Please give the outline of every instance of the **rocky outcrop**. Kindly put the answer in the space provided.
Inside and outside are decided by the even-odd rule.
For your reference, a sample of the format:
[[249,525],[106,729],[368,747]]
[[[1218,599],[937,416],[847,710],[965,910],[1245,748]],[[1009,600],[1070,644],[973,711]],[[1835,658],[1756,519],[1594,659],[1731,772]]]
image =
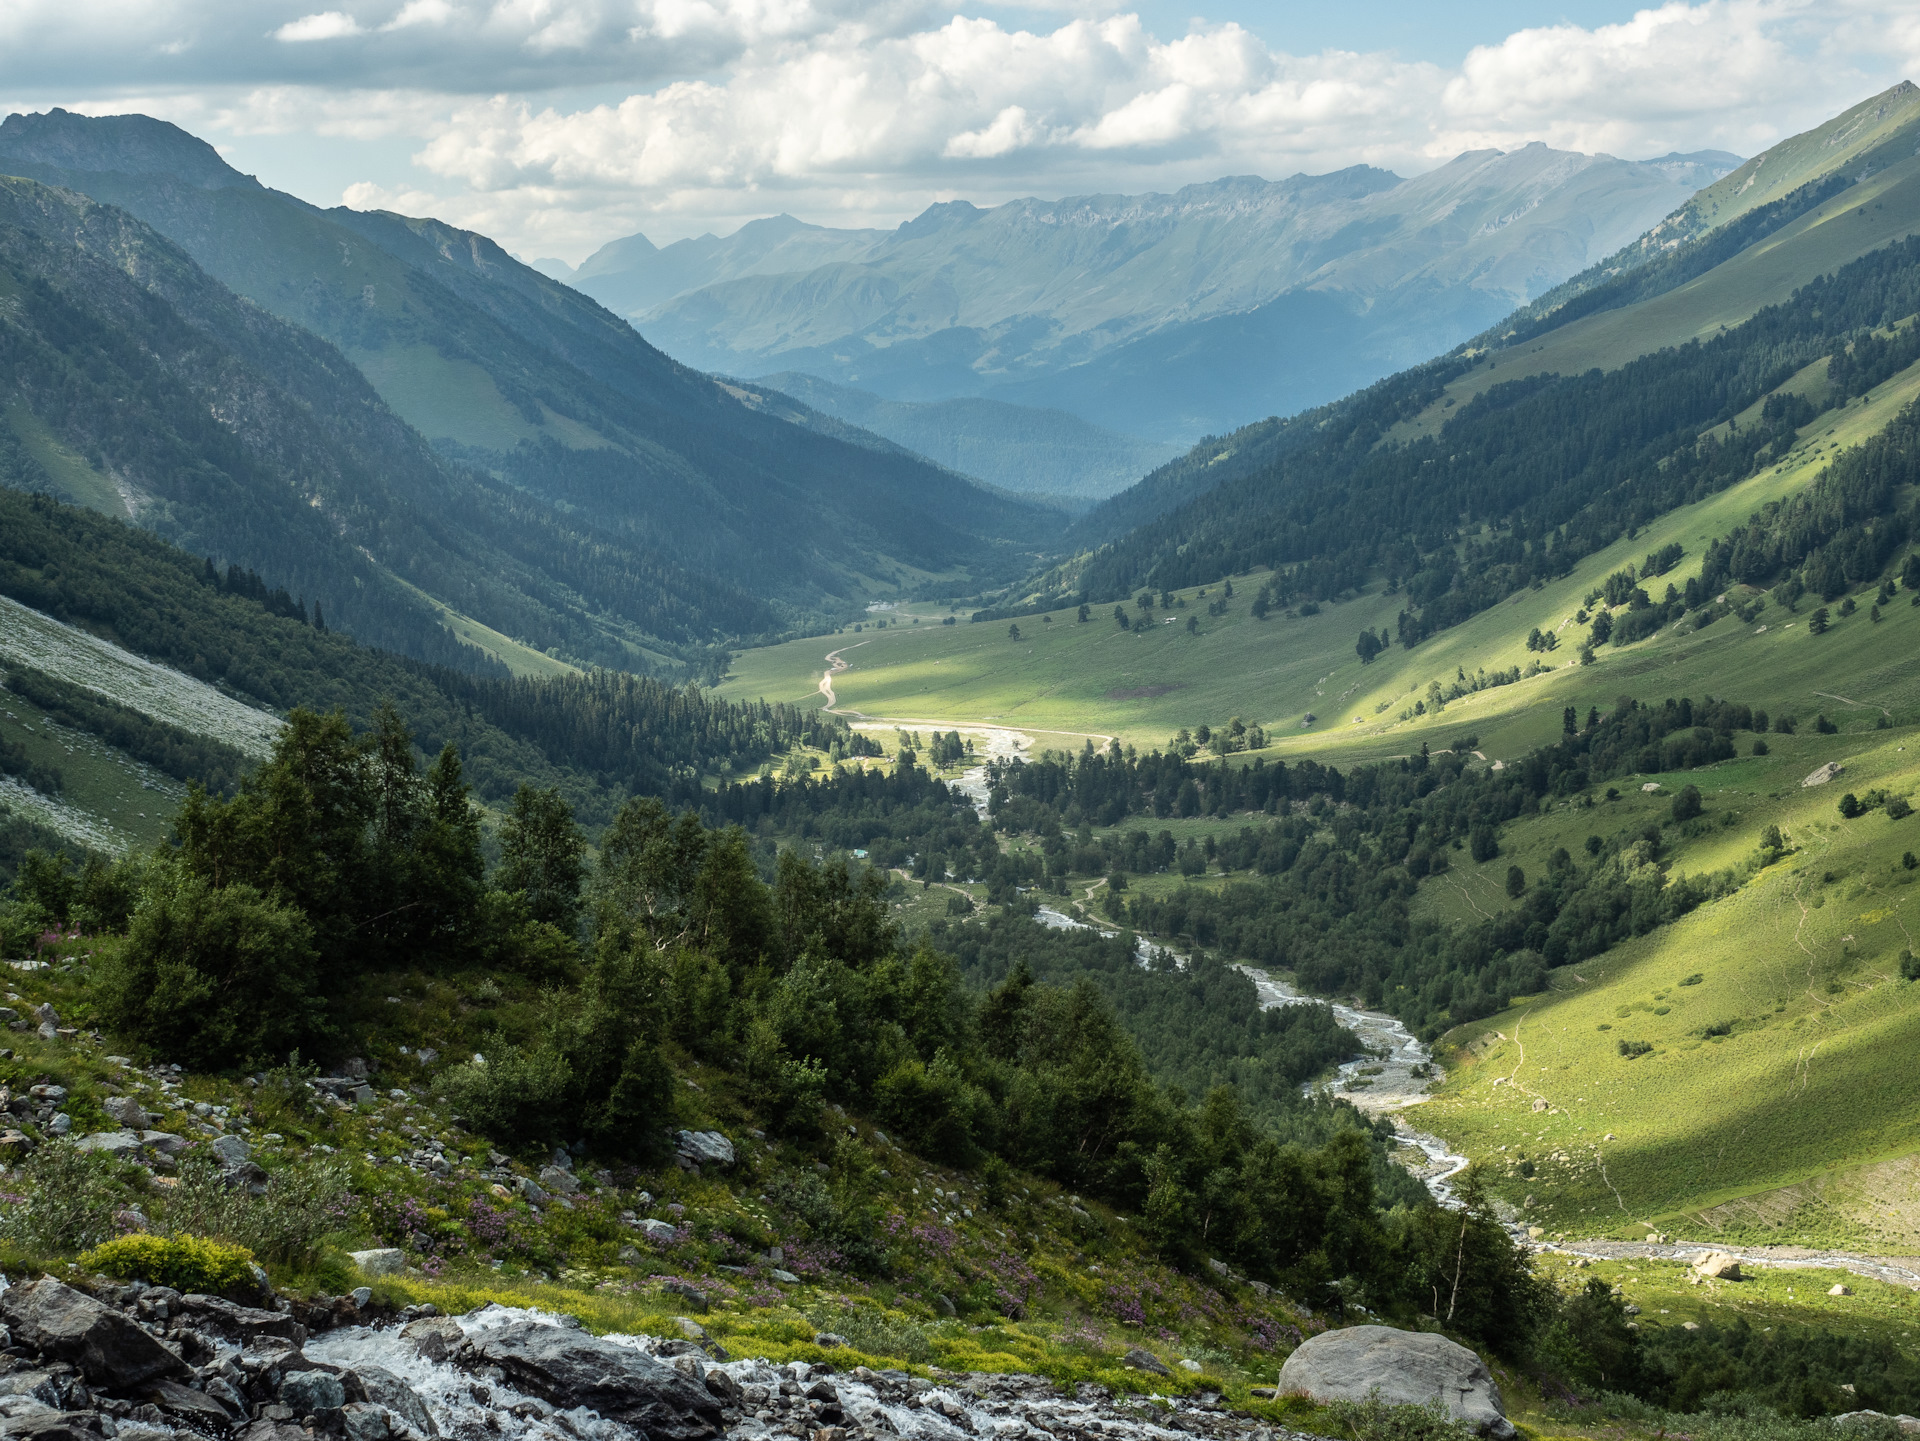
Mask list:
[[51,1358],[76,1365],[90,1384],[118,1390],[186,1370],[186,1364],[127,1315],[49,1277],[9,1289],[0,1296],[0,1317],[15,1340]]
[[645,1432],[651,1441],[704,1441],[721,1431],[721,1405],[706,1386],[641,1352],[571,1329],[524,1320],[478,1334],[461,1358],[469,1365],[498,1367],[510,1384],[564,1410],[582,1406],[604,1417]]
[[1424,1405],[1439,1400],[1454,1418],[1493,1438],[1512,1438],[1516,1430],[1505,1416],[1499,1390],[1484,1362],[1473,1352],[1439,1335],[1368,1325],[1324,1332],[1307,1340],[1291,1354],[1279,1372],[1279,1393],[1304,1395],[1322,1404],[1338,1401],[1364,1402],[1374,1395],[1391,1404]]
[[1726,1253],[1715,1251],[1702,1256],[1693,1263],[1693,1271],[1706,1278],[1734,1281],[1742,1279],[1741,1264],[1736,1258]]

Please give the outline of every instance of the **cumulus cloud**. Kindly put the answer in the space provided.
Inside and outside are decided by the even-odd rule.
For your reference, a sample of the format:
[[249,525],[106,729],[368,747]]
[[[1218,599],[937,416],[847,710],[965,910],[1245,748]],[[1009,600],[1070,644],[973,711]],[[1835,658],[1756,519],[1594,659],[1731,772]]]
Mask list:
[[1226,173],[1284,174],[1367,162],[1413,173],[1469,148],[1548,144],[1632,156],[1714,147],[1749,153],[1893,83],[1920,61],[1920,0],[1670,0],[1607,25],[1528,27],[1442,66],[1372,48],[1357,21],[1352,48],[1294,56],[1242,24],[1195,22],[1185,35],[1158,36],[1114,0],[1070,0],[1022,9],[1059,18],[1023,29],[977,10],[935,9],[933,0],[350,0],[326,12],[260,0],[14,0],[0,8],[0,78],[67,104],[99,98],[49,93],[67,60],[94,76],[94,88],[140,94],[234,136],[313,134],[405,144],[391,170],[353,189],[358,202],[427,209],[492,229],[511,245],[577,256],[622,228],[671,233],[785,209],[826,222],[895,221],[936,199],[1169,187]]
[[341,11],[328,11],[307,15],[283,25],[273,32],[273,38],[281,42],[300,43],[338,39],[362,34],[361,28],[353,17]]

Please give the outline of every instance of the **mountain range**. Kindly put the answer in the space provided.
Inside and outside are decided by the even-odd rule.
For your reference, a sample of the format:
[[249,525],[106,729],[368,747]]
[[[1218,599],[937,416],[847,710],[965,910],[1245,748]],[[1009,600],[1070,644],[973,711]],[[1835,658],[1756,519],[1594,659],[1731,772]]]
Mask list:
[[546,268],[630,320],[663,349],[691,366],[751,378],[796,371],[902,402],[978,397],[1064,410],[1119,434],[1186,443],[1264,415],[1294,414],[1448,349],[1619,248],[1740,162],[1718,151],[1633,162],[1530,145],[1513,152],[1473,151],[1412,180],[1369,166],[1276,181],[1237,176],[1164,194],[1019,200],[985,210],[960,200],[937,205],[892,231],[824,229],[784,216],[750,223],[722,241],[708,235],[657,248],[639,234],[607,244],[572,272],[546,261]]
[[[9,251],[25,284],[40,279],[109,334],[117,323],[99,307],[125,291],[124,312],[192,344],[211,334],[282,399],[281,415],[334,431],[363,416],[352,472],[368,484],[350,503],[308,483],[308,448],[283,428],[254,445],[262,472],[245,483],[252,519],[152,470],[149,450],[108,444],[106,413],[52,412],[36,397],[60,395],[52,370],[24,373],[7,409],[11,430],[46,454],[80,458],[39,468],[216,558],[273,573],[367,636],[422,654],[418,625],[390,633],[385,618],[425,607],[471,643],[535,666],[516,644],[564,661],[641,668],[691,660],[712,643],[839,614],[913,576],[1017,572],[1033,544],[1058,530],[1059,511],[988,490],[880,438],[793,404],[781,415],[668,358],[595,302],[515,261],[482,235],[386,213],[319,209],[231,170],[204,141],[147,116],[87,118],[56,110],[0,123],[0,168],[10,173]],[[368,565],[399,582],[413,599],[362,607]],[[436,550],[413,542],[413,523],[465,531]],[[324,514],[334,534],[324,546],[294,539]],[[343,396],[286,371],[299,356]],[[341,565],[313,570],[331,545]],[[115,499],[115,487],[165,504]]]

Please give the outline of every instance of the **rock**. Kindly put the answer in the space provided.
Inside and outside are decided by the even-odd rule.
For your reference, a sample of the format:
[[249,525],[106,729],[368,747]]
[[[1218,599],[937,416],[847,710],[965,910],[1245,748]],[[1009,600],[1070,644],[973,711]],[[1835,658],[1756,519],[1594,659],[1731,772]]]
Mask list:
[[631,1267],[641,1265],[646,1258],[637,1246],[625,1245],[619,1248],[616,1259],[620,1265]]
[[342,1409],[341,1419],[347,1441],[392,1441],[394,1434],[386,1408],[370,1402],[349,1402]]
[[1535,1113],[1546,1112],[1549,1108],[1549,1103],[1543,1098],[1535,1098],[1531,1105],[1531,1111]]
[[957,1309],[955,1305],[946,1295],[937,1293],[933,1298],[933,1306],[937,1313],[944,1318],[952,1318],[957,1316]]
[[644,1431],[651,1441],[703,1441],[720,1433],[721,1403],[709,1390],[649,1356],[580,1331],[522,1321],[478,1334],[469,1353],[477,1364],[499,1367],[509,1384],[564,1410],[584,1405],[604,1417]]
[[83,1136],[73,1143],[77,1150],[103,1152],[118,1161],[136,1160],[143,1149],[140,1134],[132,1130],[93,1133]]
[[[5,1419],[5,1433],[8,1438],[21,1438],[25,1441],[99,1441],[103,1433],[99,1428],[99,1416],[91,1412],[59,1412],[41,1407],[35,1411]],[[119,1435],[128,1434],[123,1429]]]
[[844,1347],[848,1344],[845,1337],[836,1333],[826,1332],[816,1333],[814,1340],[814,1344],[819,1347],[827,1349]]
[[1204,1368],[1200,1362],[1187,1358],[1183,1358],[1178,1363],[1181,1368],[1191,1373],[1201,1372]]
[[1143,1349],[1134,1348],[1127,1351],[1122,1358],[1122,1364],[1129,1368],[1164,1376],[1171,1376],[1171,1371],[1158,1357]]
[[59,1015],[51,1004],[43,1002],[35,1008],[34,1015],[36,1020],[43,1025],[50,1025],[57,1028],[63,1023]]
[[102,1102],[102,1109],[108,1117],[122,1126],[136,1131],[146,1129],[152,1118],[134,1097],[122,1095],[106,1097]]
[[185,1364],[127,1316],[49,1277],[0,1292],[0,1321],[9,1329],[14,1341],[78,1367],[89,1383],[111,1390],[127,1390],[147,1381],[185,1371]]
[[421,1065],[431,1065],[439,1059],[439,1052],[433,1047],[420,1047],[416,1052],[416,1058]]
[[251,1161],[251,1153],[249,1145],[241,1137],[233,1135],[223,1135],[214,1139],[209,1147],[225,1168],[234,1168]]
[[348,1253],[349,1258],[363,1274],[376,1277],[397,1274],[404,1269],[406,1262],[406,1252],[396,1248],[379,1248]]
[[445,1360],[448,1355],[464,1343],[466,1335],[457,1321],[449,1317],[435,1316],[421,1318],[408,1323],[400,1332],[401,1338],[410,1343],[423,1359],[436,1363]]
[[1825,784],[1843,773],[1845,767],[1839,762],[1828,762],[1805,777],[1801,783],[1802,788],[1807,788]]
[[1737,1281],[1743,1278],[1739,1261],[1726,1253],[1717,1251],[1704,1254],[1693,1263],[1693,1270],[1701,1276],[1714,1279]]
[[282,1379],[278,1398],[298,1417],[341,1409],[346,1401],[345,1387],[341,1378],[327,1371],[305,1370],[289,1373]]
[[356,1310],[364,1310],[371,1304],[373,1293],[370,1287],[360,1286],[350,1292],[349,1296]]
[[698,1287],[682,1279],[670,1276],[661,1282],[662,1290],[684,1300],[693,1311],[704,1313],[709,1309],[709,1299]]
[[694,1132],[683,1130],[676,1135],[676,1151],[683,1158],[696,1165],[708,1164],[731,1166],[736,1159],[733,1144],[720,1132]]
[[234,1416],[216,1400],[179,1382],[161,1379],[147,1391],[147,1399],[161,1410],[179,1418],[194,1430],[223,1430],[232,1424]]
[[772,1268],[769,1273],[772,1279],[779,1283],[792,1285],[800,1283],[800,1278],[795,1274],[780,1268]]
[[1904,1414],[1889,1417],[1885,1413],[1869,1410],[1860,1410],[1841,1414],[1832,1418],[1834,1425],[1850,1429],[1862,1427],[1878,1428],[1881,1424],[1891,1421],[1904,1434],[1920,1433],[1920,1419]]
[[536,1206],[545,1204],[549,1199],[548,1193],[530,1177],[519,1177],[517,1183],[517,1188],[523,1199]]
[[1831,1296],[1851,1296],[1853,1293],[1850,1288],[1844,1284],[1837,1283],[1830,1287],[1827,1294]]
[[1319,1333],[1307,1340],[1290,1355],[1280,1371],[1278,1390],[1283,1394],[1303,1394],[1323,1405],[1337,1400],[1364,1402],[1375,1392],[1388,1404],[1425,1405],[1438,1399],[1454,1418],[1493,1438],[1511,1438],[1517,1433],[1505,1414],[1498,1389],[1487,1367],[1475,1353],[1437,1334],[1406,1332],[1382,1326],[1366,1325]]
[[539,1174],[539,1182],[547,1191],[557,1194],[569,1196],[577,1194],[580,1188],[577,1178],[569,1171],[554,1165],[543,1167]]
[[187,1148],[190,1143],[184,1138],[176,1134],[153,1130],[147,1130],[140,1133],[141,1144],[160,1155],[171,1157],[176,1156]]
[[307,1329],[291,1316],[280,1312],[247,1307],[210,1295],[191,1293],[180,1298],[176,1308],[180,1314],[190,1316],[196,1325],[244,1347],[263,1337],[277,1337],[299,1347],[307,1340]]
[[677,1229],[669,1223],[650,1218],[637,1222],[637,1227],[647,1239],[658,1244],[672,1244],[678,1241],[679,1237]]
[[430,1438],[439,1435],[437,1427],[423,1400],[411,1386],[392,1372],[372,1363],[354,1366],[349,1373],[369,1402],[375,1403],[396,1414],[415,1430]]

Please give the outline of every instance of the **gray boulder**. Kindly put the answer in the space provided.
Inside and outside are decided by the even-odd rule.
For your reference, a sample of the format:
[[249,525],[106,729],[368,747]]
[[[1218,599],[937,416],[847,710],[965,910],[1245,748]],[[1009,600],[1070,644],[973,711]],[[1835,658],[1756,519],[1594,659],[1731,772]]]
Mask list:
[[73,1142],[76,1149],[84,1152],[100,1151],[119,1161],[137,1160],[143,1148],[140,1133],[131,1129],[111,1132],[99,1132],[86,1135]]
[[464,1356],[477,1367],[498,1366],[509,1384],[563,1410],[584,1406],[610,1420],[644,1431],[651,1441],[703,1441],[720,1433],[721,1403],[702,1385],[647,1355],[576,1330],[522,1321],[476,1335]]
[[251,1160],[251,1151],[246,1141],[238,1136],[229,1134],[217,1137],[210,1144],[210,1148],[220,1161],[224,1167],[231,1168],[245,1164]]
[[682,1130],[676,1136],[676,1150],[681,1157],[696,1165],[710,1164],[730,1167],[735,1161],[734,1145],[722,1134],[716,1131],[694,1132]]
[[439,1434],[437,1427],[423,1400],[411,1386],[392,1372],[373,1364],[363,1364],[353,1368],[350,1374],[367,1400],[399,1416],[412,1429],[431,1438]]
[[1517,1433],[1506,1417],[1498,1388],[1483,1361],[1473,1352],[1439,1335],[1368,1325],[1324,1332],[1307,1340],[1291,1354],[1280,1370],[1278,1389],[1282,1395],[1303,1394],[1322,1404],[1338,1401],[1364,1402],[1375,1394],[1388,1404],[1423,1405],[1439,1400],[1454,1419],[1472,1426],[1482,1434],[1504,1441]]
[[340,1409],[346,1402],[345,1385],[341,1378],[326,1371],[314,1369],[293,1372],[285,1376],[280,1385],[280,1401],[292,1410],[296,1418]]
[[1129,1368],[1143,1371],[1162,1376],[1170,1376],[1172,1371],[1156,1356],[1142,1348],[1132,1348],[1122,1357],[1122,1364]]
[[539,1174],[539,1183],[549,1192],[561,1195],[575,1195],[579,1190],[579,1182],[572,1172],[555,1165],[543,1167]]
[[127,1316],[49,1277],[0,1292],[0,1318],[17,1342],[78,1367],[89,1383],[110,1390],[128,1390],[150,1380],[186,1371],[185,1363]]
[[396,1248],[380,1248],[348,1253],[349,1258],[363,1274],[370,1276],[380,1276],[396,1274],[402,1271],[406,1264],[406,1253]]
[[637,1227],[646,1238],[658,1244],[671,1244],[678,1240],[678,1230],[669,1223],[651,1218],[637,1222]]
[[102,1109],[111,1119],[120,1125],[137,1131],[146,1129],[152,1118],[138,1100],[131,1096],[117,1095],[107,1097],[101,1102]]

